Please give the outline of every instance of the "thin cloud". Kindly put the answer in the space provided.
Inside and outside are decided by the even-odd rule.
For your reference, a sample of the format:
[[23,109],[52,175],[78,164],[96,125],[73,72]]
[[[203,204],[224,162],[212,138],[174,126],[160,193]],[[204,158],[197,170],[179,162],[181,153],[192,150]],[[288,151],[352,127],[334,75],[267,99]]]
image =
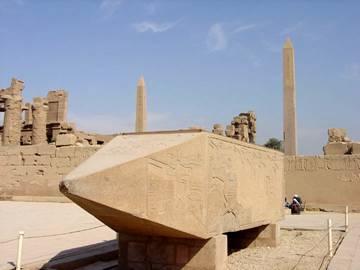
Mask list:
[[155,33],[164,32],[169,30],[175,26],[177,24],[175,23],[159,23],[148,21],[143,21],[145,22],[137,23],[133,24],[133,26],[137,32],[143,33],[144,32],[151,31]]
[[119,9],[123,2],[123,0],[102,0],[100,5],[100,9],[104,12],[106,17],[110,17]]
[[216,51],[225,50],[227,47],[228,43],[228,39],[226,34],[221,24],[217,23],[212,25],[209,29],[206,41],[207,48],[211,51]]
[[280,35],[282,36],[286,35],[285,36],[293,33],[298,31],[302,29],[305,23],[303,21],[299,21],[299,22],[292,26],[286,28],[280,32]]
[[251,30],[257,27],[257,25],[255,24],[250,24],[246,25],[243,25],[236,28],[233,32],[233,33],[237,33]]
[[151,3],[146,3],[144,7],[146,11],[150,14],[154,14],[156,10],[156,6],[154,2],[149,2]]
[[343,75],[343,78],[351,80],[360,80],[360,64],[356,63],[354,63],[346,67],[345,72]]

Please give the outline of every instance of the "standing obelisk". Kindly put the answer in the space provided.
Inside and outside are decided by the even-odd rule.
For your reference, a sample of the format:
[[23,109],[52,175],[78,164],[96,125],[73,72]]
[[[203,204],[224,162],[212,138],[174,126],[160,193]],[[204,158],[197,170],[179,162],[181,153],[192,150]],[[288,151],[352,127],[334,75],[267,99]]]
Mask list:
[[283,49],[283,84],[284,90],[283,97],[283,125],[284,147],[284,151],[285,155],[297,155],[297,138],[296,103],[295,74],[294,49],[290,37],[285,42]]
[[136,114],[136,120],[135,131],[138,132],[142,132],[146,131],[147,123],[147,116],[146,95],[146,91],[145,82],[143,77],[142,75],[138,81],[137,87]]

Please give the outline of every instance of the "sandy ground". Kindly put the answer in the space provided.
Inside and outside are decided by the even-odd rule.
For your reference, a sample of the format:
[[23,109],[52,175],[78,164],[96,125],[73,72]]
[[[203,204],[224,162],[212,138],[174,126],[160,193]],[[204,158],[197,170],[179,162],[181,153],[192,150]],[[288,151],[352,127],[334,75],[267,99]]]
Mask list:
[[12,269],[16,261],[18,231],[22,230],[25,231],[25,236],[23,250],[23,264],[32,263],[38,261],[45,261],[69,249],[85,246],[111,240],[116,239],[116,233],[76,205],[71,203],[56,203],[14,202],[0,201],[0,270]]
[[[281,230],[281,239],[280,244],[277,248],[262,247],[245,249],[232,253],[228,258],[228,270],[236,270],[240,269],[245,270],[289,270],[293,269],[302,270],[312,270],[325,269],[329,261],[327,255],[328,242],[327,231],[317,231]],[[339,231],[333,231],[333,242],[334,248],[344,234]]]

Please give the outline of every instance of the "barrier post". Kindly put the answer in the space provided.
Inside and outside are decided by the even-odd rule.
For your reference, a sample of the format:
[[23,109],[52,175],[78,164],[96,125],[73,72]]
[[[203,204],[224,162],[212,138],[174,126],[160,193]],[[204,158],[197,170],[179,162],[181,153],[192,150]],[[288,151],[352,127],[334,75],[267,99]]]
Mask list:
[[331,219],[328,219],[327,226],[328,224],[328,246],[329,256],[332,257],[333,257],[332,239],[332,223]]
[[23,245],[24,231],[19,231],[19,237],[18,248],[17,259],[16,266],[16,270],[21,270],[21,265],[22,249]]

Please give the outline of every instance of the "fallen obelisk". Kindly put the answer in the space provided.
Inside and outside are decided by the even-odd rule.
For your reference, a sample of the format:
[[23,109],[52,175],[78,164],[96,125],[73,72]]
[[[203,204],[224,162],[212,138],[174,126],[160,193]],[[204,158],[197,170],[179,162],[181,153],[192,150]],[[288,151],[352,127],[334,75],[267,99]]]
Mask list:
[[235,245],[245,242],[252,245],[275,246],[279,239],[279,228],[276,222],[283,217],[284,180],[283,175],[283,153],[218,135],[197,130],[181,130],[183,131],[134,133],[119,135],[67,175],[60,184],[60,190],[70,199],[113,229],[118,232],[120,269],[225,269],[228,244]]

